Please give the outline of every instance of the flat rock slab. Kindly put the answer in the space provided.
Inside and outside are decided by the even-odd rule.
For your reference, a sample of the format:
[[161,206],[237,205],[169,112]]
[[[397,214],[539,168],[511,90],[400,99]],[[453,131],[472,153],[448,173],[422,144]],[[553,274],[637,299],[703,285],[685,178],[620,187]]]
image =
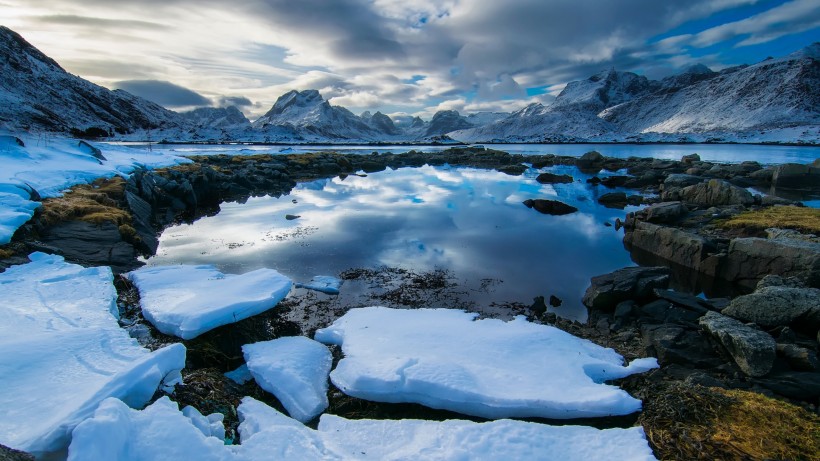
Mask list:
[[311,421],[328,407],[328,376],[331,370],[332,358],[330,351],[325,345],[302,336],[294,336],[246,345],[242,348],[249,371],[260,387],[276,396],[293,418],[304,423]]
[[0,401],[0,443],[41,456],[66,448],[75,425],[92,415],[97,405],[107,397],[116,397],[133,406],[143,406],[163,384],[170,385],[177,381],[185,364],[185,346],[177,344],[152,352],[140,346],[117,322],[116,294],[111,271],[108,267],[86,268],[65,262],[62,257],[33,252],[28,264],[11,267],[0,275]]
[[580,426],[553,426],[521,421],[503,420],[480,423],[459,420],[437,421],[407,420],[351,420],[331,415],[322,415],[317,430],[307,427],[259,401],[246,396],[239,406],[241,445],[227,446],[177,409],[175,403],[164,397],[142,411],[132,410],[114,399],[105,401],[94,417],[78,428],[69,451],[68,461],[91,460],[148,461],[186,459],[207,461],[320,460],[336,461],[359,460],[389,461],[408,460],[442,460],[553,459],[567,461],[611,460],[616,461],[646,461],[655,460],[641,427],[607,429],[603,430]]
[[340,345],[345,355],[331,374],[331,381],[346,394],[363,399],[385,402],[411,402],[486,418],[521,417],[540,417],[560,419],[631,414],[640,409],[641,403],[619,388],[601,383],[658,367],[655,358],[634,360],[629,366],[623,366],[623,358],[614,351],[576,337],[556,328],[528,322],[521,317],[508,322],[495,319],[476,320],[477,314],[447,309],[398,310],[381,307],[351,309],[330,326],[316,331],[316,339],[324,343]]
[[700,319],[700,326],[709,334],[718,340],[731,356],[735,362],[745,374],[754,377],[764,376],[771,371],[776,355],[776,342],[771,336],[764,332],[757,330],[729,317],[716,312],[709,312]]
[[189,340],[217,327],[239,321],[266,311],[274,307],[287,295],[291,288],[291,280],[272,269],[260,269],[240,275],[224,274],[211,265],[177,265],[141,268],[126,275],[139,290],[141,298],[140,302],[144,317],[163,333]]

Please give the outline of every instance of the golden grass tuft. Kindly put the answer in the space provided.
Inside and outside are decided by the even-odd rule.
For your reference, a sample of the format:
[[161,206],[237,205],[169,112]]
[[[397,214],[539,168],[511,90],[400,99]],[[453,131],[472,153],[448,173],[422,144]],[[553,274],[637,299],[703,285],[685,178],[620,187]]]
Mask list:
[[91,184],[76,186],[66,193],[62,197],[50,198],[43,201],[41,218],[44,224],[51,226],[61,222],[74,221],[82,221],[97,224],[108,222],[114,223],[118,226],[130,225],[132,219],[130,213],[118,206],[124,196],[125,182],[122,178],[116,177],[109,179],[98,179]]
[[748,391],[692,386],[679,383],[667,386],[656,395],[646,401],[644,411],[639,419],[657,456],[664,460],[776,460],[795,460],[820,461],[820,418],[799,407]]
[[722,227],[729,228],[745,228],[757,230],[764,230],[772,227],[797,230],[799,231],[820,234],[820,209],[806,207],[784,206],[773,206],[767,208],[743,212],[728,219],[721,223]]

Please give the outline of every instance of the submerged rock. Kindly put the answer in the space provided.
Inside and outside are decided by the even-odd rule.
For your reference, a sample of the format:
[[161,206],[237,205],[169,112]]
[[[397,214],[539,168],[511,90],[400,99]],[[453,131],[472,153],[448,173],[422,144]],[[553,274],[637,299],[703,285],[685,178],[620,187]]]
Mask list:
[[558,175],[551,173],[541,173],[536,179],[536,181],[542,184],[569,183],[573,183],[573,177],[569,175]]
[[529,208],[532,208],[543,214],[556,215],[564,215],[573,213],[579,210],[575,207],[558,201],[543,199],[528,199],[522,203]]
[[704,330],[720,342],[741,370],[749,376],[758,377],[766,375],[772,368],[776,355],[776,344],[774,339],[766,333],[755,329],[727,316],[714,312],[709,312],[701,318],[699,323]]

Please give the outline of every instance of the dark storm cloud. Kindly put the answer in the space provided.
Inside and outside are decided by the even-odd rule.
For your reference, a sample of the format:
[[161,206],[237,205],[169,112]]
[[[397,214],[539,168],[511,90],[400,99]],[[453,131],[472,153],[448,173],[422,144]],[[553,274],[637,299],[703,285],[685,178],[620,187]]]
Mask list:
[[254,105],[251,100],[245,97],[230,97],[226,96],[220,98],[218,104],[221,107],[235,106],[240,107],[250,107]]
[[113,87],[123,90],[161,105],[165,107],[172,108],[196,106],[211,106],[211,101],[199,94],[193,91],[166,81],[152,80],[131,80],[117,82]]

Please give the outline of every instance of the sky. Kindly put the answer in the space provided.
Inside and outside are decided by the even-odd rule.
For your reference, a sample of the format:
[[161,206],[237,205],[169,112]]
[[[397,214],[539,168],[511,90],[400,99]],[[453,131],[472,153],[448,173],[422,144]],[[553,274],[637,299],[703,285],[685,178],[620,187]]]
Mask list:
[[238,106],[252,121],[267,112],[279,96],[291,90],[316,89],[333,104],[344,106],[356,113],[380,111],[389,115],[418,115],[428,120],[436,111],[454,109],[462,113],[517,110],[533,102],[550,103],[568,81],[584,79],[604,70],[632,71],[656,80],[701,62],[714,70],[786,55],[820,40],[820,0],[412,0],[117,0],[0,0],[0,21],[76,75],[111,89],[121,88],[178,111],[205,106]]

